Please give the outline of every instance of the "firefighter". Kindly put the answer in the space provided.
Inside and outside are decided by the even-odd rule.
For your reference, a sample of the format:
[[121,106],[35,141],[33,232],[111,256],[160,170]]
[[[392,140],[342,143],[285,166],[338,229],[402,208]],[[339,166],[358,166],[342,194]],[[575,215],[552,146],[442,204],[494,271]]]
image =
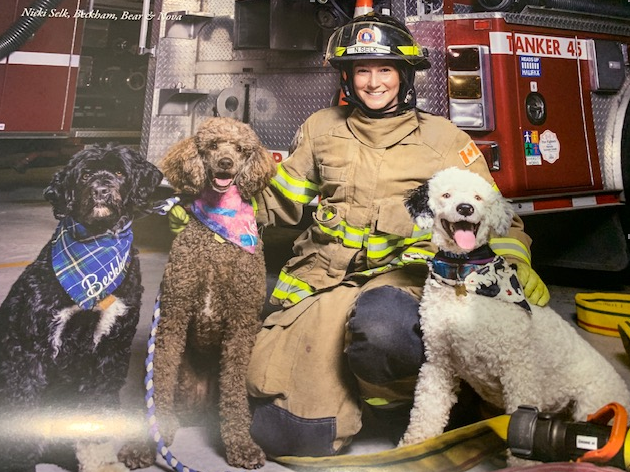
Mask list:
[[[280,164],[271,185],[257,198],[259,223],[267,225],[299,223],[305,206],[320,196],[311,226],[294,242],[294,256],[281,271],[271,302],[282,307],[266,319],[255,344],[248,374],[248,390],[254,401],[252,436],[269,455],[330,455],[339,452],[361,428],[362,410],[366,404],[375,409],[408,412],[419,368],[425,358],[419,326],[418,303],[427,274],[426,259],[437,251],[428,234],[415,227],[403,204],[405,192],[430,178],[438,170],[453,166],[469,169],[493,183],[485,160],[469,136],[447,120],[416,110],[415,71],[429,67],[429,62],[405,26],[394,18],[374,13],[354,19],[331,35],[326,54],[327,61],[341,73],[341,86],[347,105],[320,110],[307,119],[298,132],[290,156]],[[519,266],[519,276],[531,303],[545,304],[550,296],[544,284],[530,266],[530,238],[524,233],[522,221],[516,215],[508,237],[491,240],[491,248]]]

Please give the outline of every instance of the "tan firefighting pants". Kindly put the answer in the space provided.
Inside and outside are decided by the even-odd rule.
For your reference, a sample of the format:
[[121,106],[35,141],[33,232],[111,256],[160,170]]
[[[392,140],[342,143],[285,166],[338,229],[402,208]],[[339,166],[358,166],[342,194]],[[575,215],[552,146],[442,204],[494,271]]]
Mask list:
[[[355,281],[344,283],[331,290],[316,294],[287,309],[273,313],[267,318],[256,340],[248,372],[247,384],[250,395],[256,398],[273,398],[273,403],[267,402],[263,408],[256,407],[252,432],[255,438],[270,455],[321,455],[321,449],[311,446],[310,442],[329,441],[330,445],[326,453],[335,454],[361,429],[361,408],[358,383],[347,366],[344,350],[347,341],[346,324],[353,311],[356,299],[363,292],[380,286],[389,285],[397,287],[419,299],[426,272],[423,265],[420,271],[403,269],[388,272],[367,280],[364,284]],[[394,389],[379,385],[375,394],[393,399],[400,398]],[[306,426],[312,433],[300,431],[295,428],[296,424]],[[406,400],[414,387],[407,385]],[[364,387],[370,387],[361,382],[361,393],[365,396]],[[274,441],[282,443],[275,447]]]

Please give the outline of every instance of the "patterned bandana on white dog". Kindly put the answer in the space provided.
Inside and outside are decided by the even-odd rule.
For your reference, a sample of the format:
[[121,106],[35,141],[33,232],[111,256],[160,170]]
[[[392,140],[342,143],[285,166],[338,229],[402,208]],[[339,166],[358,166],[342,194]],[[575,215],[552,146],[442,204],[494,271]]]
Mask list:
[[255,251],[258,239],[258,233],[253,206],[250,202],[243,201],[236,186],[232,185],[226,192],[222,193],[209,188],[204,189],[200,198],[194,201],[191,207],[192,212],[200,222],[224,239],[231,242],[246,251],[253,254]]
[[95,236],[89,234],[83,226],[70,218],[66,218],[58,225],[52,240],[52,265],[57,278],[64,289],[76,304],[85,309],[92,309],[95,305],[114,291],[123,281],[130,262],[130,250],[133,239],[133,235],[130,222],[120,231],[115,234],[107,233]]
[[522,287],[517,277],[515,269],[507,263],[505,259],[493,253],[487,245],[468,254],[458,255],[441,251],[436,254],[433,260],[428,261],[432,279],[439,283],[455,287],[458,295],[465,295],[471,293],[499,299],[516,304],[531,314],[531,308],[525,297]]

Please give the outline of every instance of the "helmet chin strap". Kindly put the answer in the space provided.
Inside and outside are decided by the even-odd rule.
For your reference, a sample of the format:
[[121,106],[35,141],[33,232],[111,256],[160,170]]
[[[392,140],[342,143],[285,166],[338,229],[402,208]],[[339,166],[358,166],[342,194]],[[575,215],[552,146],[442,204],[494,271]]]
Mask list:
[[343,100],[359,109],[367,116],[371,118],[380,118],[397,115],[414,107],[411,103],[401,102],[397,102],[396,104],[379,109],[372,109],[366,106],[364,102],[351,96],[345,96]]
[[399,99],[397,103],[393,105],[374,110],[370,108],[362,101],[357,98],[352,83],[351,74],[346,70],[342,70],[341,77],[341,87],[345,95],[343,100],[349,104],[361,110],[367,116],[371,118],[380,118],[398,115],[408,110],[416,108],[416,94],[413,82],[414,71],[411,68],[410,72],[400,70],[401,80],[401,92],[399,92]]

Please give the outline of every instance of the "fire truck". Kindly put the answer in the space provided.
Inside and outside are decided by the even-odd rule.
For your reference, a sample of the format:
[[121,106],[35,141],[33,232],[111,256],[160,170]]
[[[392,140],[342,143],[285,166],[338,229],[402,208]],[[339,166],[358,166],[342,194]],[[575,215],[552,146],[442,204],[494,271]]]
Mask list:
[[[21,156],[27,160],[58,155],[93,141],[113,140],[137,145],[148,160],[156,163],[171,145],[194,132],[198,124],[208,116],[227,116],[249,123],[278,161],[286,157],[297,128],[313,111],[338,103],[339,74],[322,61],[327,39],[336,28],[350,21],[361,5],[348,0],[3,0],[0,5],[0,104],[0,156]],[[447,117],[472,137],[482,151],[500,189],[525,221],[539,262],[550,266],[611,271],[624,270],[629,264],[627,196],[630,192],[630,85],[628,49],[630,42],[630,1],[621,0],[375,0],[370,7],[403,20],[430,58],[431,68],[416,74],[419,109]]]

